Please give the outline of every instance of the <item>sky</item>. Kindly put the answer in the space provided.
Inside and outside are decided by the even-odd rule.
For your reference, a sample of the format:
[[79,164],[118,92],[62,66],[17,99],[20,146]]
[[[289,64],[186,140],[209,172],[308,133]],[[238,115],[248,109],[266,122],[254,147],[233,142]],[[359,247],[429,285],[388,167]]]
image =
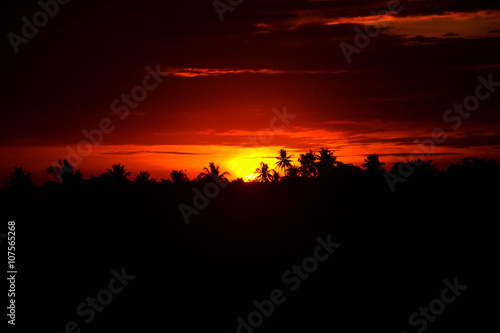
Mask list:
[[[433,161],[441,169],[469,155],[500,160],[500,82],[500,42],[500,3],[496,1],[410,1],[234,0],[230,2],[207,0],[163,1],[62,1],[56,7],[53,0],[42,1],[50,15],[39,14],[43,7],[35,0],[3,4],[0,27],[3,33],[0,104],[0,183],[4,182],[15,165],[31,173],[36,185],[54,179],[43,171],[56,160],[67,158],[88,178],[101,174],[113,164],[121,163],[135,176],[140,171],[149,171],[154,178],[167,178],[172,169],[184,169],[191,179],[212,161],[231,173],[231,178],[249,177],[262,161],[274,166],[279,149],[284,148],[296,159],[310,149],[330,148],[341,162],[361,165],[368,154],[378,153],[387,167],[401,160],[420,158]],[[453,107],[466,103],[467,110]],[[447,136],[433,137],[436,131]]]

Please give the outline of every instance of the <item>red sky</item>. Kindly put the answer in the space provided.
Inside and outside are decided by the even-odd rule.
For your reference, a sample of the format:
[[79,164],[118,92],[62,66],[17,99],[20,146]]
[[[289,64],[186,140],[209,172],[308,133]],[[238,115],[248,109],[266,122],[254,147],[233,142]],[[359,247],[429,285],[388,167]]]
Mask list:
[[[220,20],[211,1],[148,1],[121,1],[70,3],[59,7],[59,12],[26,44],[21,44],[17,55],[6,37],[2,44],[2,85],[0,103],[0,183],[4,182],[14,166],[21,166],[32,174],[37,185],[51,178],[43,172],[53,161],[67,157],[69,147],[76,150],[86,137],[82,132],[97,129],[105,118],[113,130],[103,134],[99,145],[91,145],[92,153],[74,160],[86,178],[103,172],[113,164],[122,163],[134,175],[145,169],[157,178],[167,178],[172,169],[184,169],[193,178],[212,160],[236,177],[245,177],[258,167],[260,161],[271,162],[281,148],[285,148],[296,157],[310,149],[331,148],[342,162],[360,165],[367,154],[378,153],[388,166],[418,149],[417,143],[430,139],[434,128],[443,128],[449,137],[426,157],[442,168],[469,155],[500,159],[500,88],[478,104],[478,108],[455,129],[442,118],[446,111],[475,93],[479,75],[500,82],[500,4],[496,1],[401,1],[401,13],[387,12],[389,1],[244,1]],[[1,27],[5,37],[10,32],[21,34],[23,16],[31,18],[40,8],[35,0],[8,5],[1,15]],[[376,23],[383,27],[348,63],[340,47],[342,42],[353,45],[357,30]],[[138,93],[146,78],[157,65],[163,74],[158,85],[152,76],[145,82],[151,89],[124,118],[124,111],[112,112],[126,103],[112,103],[124,94]],[[280,131],[264,131],[284,108],[294,116]]]

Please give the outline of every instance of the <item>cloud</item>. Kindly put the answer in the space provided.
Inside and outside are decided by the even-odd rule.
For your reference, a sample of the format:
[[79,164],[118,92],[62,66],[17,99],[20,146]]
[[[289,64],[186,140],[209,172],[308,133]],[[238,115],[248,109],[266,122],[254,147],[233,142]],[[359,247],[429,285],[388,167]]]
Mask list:
[[423,8],[419,9],[407,2],[402,5],[402,10],[399,14],[387,11],[387,3],[382,7],[377,7],[378,3],[372,3],[370,8],[358,7],[356,11],[338,7],[333,2],[330,8],[304,9],[284,12],[288,15],[282,18],[271,18],[268,22],[260,21],[254,25],[258,33],[271,33],[279,31],[307,30],[312,26],[320,26],[324,27],[348,25],[377,25],[387,34],[403,36],[407,38],[412,37],[457,38],[493,38],[492,32],[498,31],[500,27],[500,11],[494,8],[471,11],[461,7],[449,7],[432,10]]
[[439,95],[440,91],[439,91],[433,90],[435,91],[426,91],[419,93],[415,94],[401,95],[393,97],[373,97],[368,99],[372,101],[383,102],[398,102],[416,100],[420,100],[426,98],[434,97],[438,95]]
[[[460,156],[465,155],[461,153],[449,152],[441,152],[439,153],[426,153],[425,156],[430,156],[428,157],[437,156]],[[403,157],[407,155],[410,156],[413,154],[409,152],[407,153],[378,153],[377,155],[381,157],[394,157],[403,156]],[[338,157],[359,156],[366,156],[366,154],[356,154],[352,155],[339,155]]]
[[163,154],[182,155],[211,155],[207,153],[182,152],[178,151],[162,151],[142,150],[138,150],[136,151],[114,151],[104,152],[101,154],[108,155],[128,155],[149,154]]
[[393,19],[389,28],[388,32],[397,35],[402,35],[406,37],[414,37],[418,36],[440,38],[454,38],[458,37],[471,39],[490,38],[494,37],[488,32],[495,28],[500,27],[500,11],[496,10],[484,10],[475,12],[447,12],[443,14],[435,15],[397,17]]
[[349,72],[346,70],[289,70],[267,69],[240,69],[218,68],[168,68],[167,72],[175,75],[173,76],[190,78],[197,77],[220,76],[226,75],[247,74],[259,74],[263,75],[284,74],[339,74]]
[[487,147],[500,146],[500,132],[496,133],[487,135],[472,134],[458,135],[448,138],[442,146],[446,146],[456,148],[482,147]]
[[207,129],[203,130],[196,132],[197,135],[211,135],[215,132],[214,131],[213,129]]

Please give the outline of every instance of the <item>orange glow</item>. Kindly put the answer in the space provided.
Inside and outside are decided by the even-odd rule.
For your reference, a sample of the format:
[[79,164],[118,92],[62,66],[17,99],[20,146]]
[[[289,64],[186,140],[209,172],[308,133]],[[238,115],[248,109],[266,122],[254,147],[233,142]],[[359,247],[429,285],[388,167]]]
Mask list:
[[[446,12],[442,14],[404,16],[395,14],[371,15],[351,17],[338,17],[325,15],[325,13],[316,11],[296,12],[296,17],[278,23],[273,28],[268,24],[261,22],[254,25],[257,27],[264,27],[270,31],[279,30],[280,26],[284,30],[294,30],[306,25],[320,25],[328,26],[346,24],[356,24],[363,25],[378,24],[384,27],[390,27],[389,33],[394,34],[401,34],[413,37],[417,36],[447,38],[455,36],[465,38],[474,38],[493,37],[488,32],[492,30],[500,28],[500,11],[496,10],[482,10],[474,12]],[[454,32],[454,36],[446,36],[450,32]]]
[[276,74],[337,74],[349,72],[346,70],[290,70],[266,69],[239,69],[217,68],[167,68],[164,74],[171,74],[178,77],[191,78],[197,77],[218,76],[236,74],[265,74],[269,75]]
[[179,77],[186,77],[209,76],[218,76],[228,74],[240,74],[244,73],[263,74],[278,74],[282,71],[267,69],[256,69],[258,70],[250,69],[224,69],[202,68],[168,68],[167,72]]
[[[148,7],[154,15],[137,15],[136,9],[113,16],[106,34],[94,34],[87,24],[87,15],[78,15],[76,10],[65,22],[75,21],[76,34],[67,34],[67,25],[58,25],[53,32],[65,40],[47,48],[42,40],[19,46],[26,50],[7,65],[2,112],[0,187],[15,167],[22,166],[37,185],[56,178],[44,172],[55,161],[67,159],[88,179],[103,173],[114,164],[123,164],[133,180],[140,171],[147,171],[157,180],[168,179],[172,170],[181,170],[191,179],[195,179],[211,161],[230,174],[229,179],[253,180],[261,162],[275,170],[279,149],[286,149],[294,165],[298,166],[298,157],[310,150],[330,149],[340,162],[361,166],[368,154],[378,153],[387,168],[420,149],[417,142],[429,142],[433,129],[455,127],[447,141],[432,148],[432,154],[412,157],[433,160],[437,166],[444,168],[468,155],[500,159],[500,141],[497,85],[500,80],[498,49],[500,34],[500,11],[497,5],[462,1],[401,1],[402,10],[393,2],[311,0],[241,8],[226,21],[219,23],[211,5],[204,6],[210,13],[193,12],[179,2],[179,12],[168,10],[176,19],[165,20],[159,11]],[[482,93],[479,107],[468,116],[453,105],[468,102],[475,103],[474,95]],[[84,76],[76,78],[72,71],[85,63]],[[479,76],[491,82],[478,90]],[[90,11],[94,20],[102,19],[98,11]],[[68,153],[68,147],[84,156],[74,156]],[[348,52],[358,60],[350,65]],[[353,46],[347,52],[343,43]],[[110,54],[97,57],[104,50]],[[137,24],[128,25],[128,18]],[[369,24],[380,24],[380,29]]]
[[254,181],[257,176],[257,174],[252,173],[250,174],[243,178],[243,179],[245,182],[249,182]]
[[[256,176],[255,171],[261,162],[267,163],[274,170],[279,149],[285,148],[289,154],[293,154],[292,160],[294,165],[299,165],[297,159],[310,148],[317,152],[322,147],[334,147],[331,143],[337,143],[338,149],[332,148],[339,161],[360,166],[369,153],[378,153],[381,157],[381,161],[386,163],[386,167],[391,167],[392,163],[406,159],[411,152],[419,149],[415,143],[400,144],[395,145],[391,142],[383,143],[379,142],[352,144],[336,135],[327,137],[326,132],[322,132],[322,136],[310,141],[309,145],[302,148],[281,146],[251,147],[212,145],[173,145],[151,146],[130,145],[102,146],[94,147],[91,155],[82,158],[81,162],[74,169],[81,169],[85,179],[102,174],[113,164],[121,163],[132,173],[131,180],[141,171],[147,171],[158,181],[162,178],[168,179],[171,171],[175,169],[184,170],[190,179],[194,179],[211,161],[219,165],[222,172],[226,171],[230,173],[229,179],[243,178],[245,182],[252,181]],[[40,185],[49,180],[56,180],[51,176],[44,173],[45,169],[53,162],[66,157],[67,152],[65,147],[48,146],[2,147],[4,157],[1,172],[5,177],[0,181],[5,183],[7,174],[12,171],[12,166],[21,166],[33,175],[34,182]],[[490,146],[463,148],[436,145],[433,156],[421,156],[426,159],[432,159],[438,167],[446,167],[466,156],[482,156],[494,158]],[[386,133],[385,138],[404,136],[411,136],[411,134],[395,133],[390,134]],[[296,132],[293,136],[309,136],[313,133],[306,131],[300,135]],[[371,138],[381,137],[381,132],[375,132]],[[284,176],[282,170],[278,170],[280,176]],[[423,139],[422,135],[414,137]]]

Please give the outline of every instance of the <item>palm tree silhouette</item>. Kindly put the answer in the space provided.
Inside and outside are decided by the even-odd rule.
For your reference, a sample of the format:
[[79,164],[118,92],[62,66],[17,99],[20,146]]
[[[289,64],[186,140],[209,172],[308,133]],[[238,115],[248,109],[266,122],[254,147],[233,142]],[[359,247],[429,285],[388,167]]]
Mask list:
[[107,168],[108,176],[113,180],[119,182],[123,182],[128,180],[127,177],[131,175],[131,172],[126,172],[124,166],[124,165],[119,164],[115,164],[114,166],[113,164],[111,169]]
[[14,172],[11,172],[10,175],[5,183],[5,186],[10,186],[13,188],[29,188],[34,187],[34,185],[31,181],[31,173],[27,173],[21,168],[23,167],[14,167]]
[[221,173],[219,165],[215,165],[213,161],[209,163],[209,168],[204,167],[204,171],[199,174],[199,177],[203,178],[210,177],[217,179],[221,182],[225,182],[228,180],[227,179],[226,175],[230,175],[230,173],[229,172],[225,172]]
[[366,171],[371,172],[377,173],[378,172],[385,171],[384,167],[385,163],[381,163],[379,160],[379,155],[375,153],[376,154],[369,154],[362,165],[366,170]]
[[285,174],[285,170],[291,166],[292,166],[292,161],[291,159],[293,155],[291,155],[287,156],[287,153],[285,149],[280,149],[279,156],[274,158],[278,159],[278,160],[275,164],[277,168],[282,170],[283,172],[283,174]]
[[279,182],[281,178],[279,174],[275,169],[271,169],[270,171],[269,169],[270,175],[270,180],[273,182]]
[[286,177],[290,179],[294,179],[298,178],[298,177],[300,173],[300,168],[292,165],[293,166],[288,167],[286,171]]
[[258,182],[269,182],[273,180],[274,180],[274,175],[273,173],[275,170],[269,168],[268,164],[267,164],[263,162],[260,163],[261,167],[256,169],[255,173],[257,173],[258,174],[255,179]]
[[321,177],[327,176],[329,174],[333,171],[336,164],[337,163],[336,156],[333,155],[333,152],[328,149],[321,148],[319,155],[317,164],[318,176]]
[[172,170],[171,174],[170,172],[170,177],[173,182],[178,184],[183,183],[189,182],[189,180],[187,176],[184,172],[185,170],[184,171],[180,170]]
[[157,181],[153,178],[154,179],[150,179],[150,173],[146,171],[140,171],[135,180],[135,182],[142,184],[147,184],[154,183]]
[[486,160],[486,158],[471,157],[461,158],[461,161],[450,165],[447,170],[447,174],[456,179],[476,182],[481,180],[491,182],[495,177],[499,177],[500,171],[500,165],[496,161],[492,159]]
[[299,169],[303,177],[307,178],[311,176],[316,177],[317,173],[316,165],[316,161],[318,157],[314,152],[310,149],[308,153],[304,154],[301,154],[299,159],[298,160],[298,161],[301,165]]
[[53,174],[59,182],[65,185],[80,184],[83,182],[83,176],[80,170],[78,168],[74,173],[74,169],[70,162],[66,159],[62,160],[64,161],[58,160],[58,165],[52,165],[47,168],[46,171],[47,174]]

